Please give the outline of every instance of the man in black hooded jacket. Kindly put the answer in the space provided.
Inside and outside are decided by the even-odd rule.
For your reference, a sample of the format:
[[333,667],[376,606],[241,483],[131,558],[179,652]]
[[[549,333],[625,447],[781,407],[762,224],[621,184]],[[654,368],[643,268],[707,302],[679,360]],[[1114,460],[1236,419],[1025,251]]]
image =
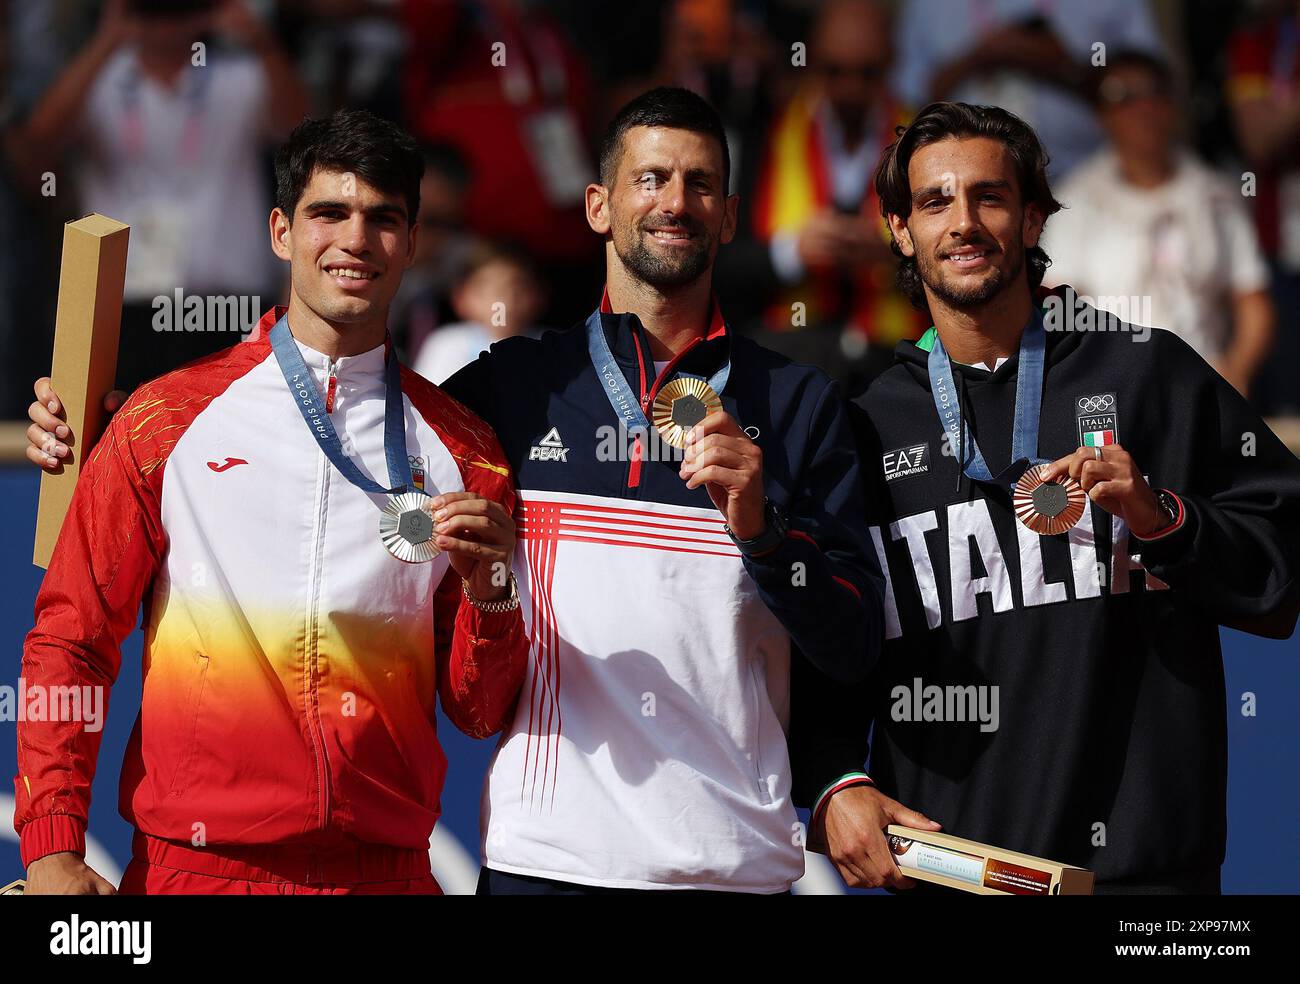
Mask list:
[[[886,576],[886,648],[868,684],[851,691],[816,678],[796,680],[792,755],[799,789],[818,791],[811,842],[822,843],[851,884],[876,885],[885,847],[880,831],[900,801],[942,823],[948,833],[1093,869],[1099,892],[1217,892],[1226,841],[1226,698],[1218,625],[1230,625],[1277,639],[1291,636],[1300,604],[1300,464],[1237,393],[1172,332],[1136,327],[1080,301],[1070,288],[1036,293],[1048,260],[1036,244],[1047,217],[1058,209],[1044,175],[1046,157],[1032,129],[1001,109],[940,102],[925,109],[882,157],[875,184],[902,263],[900,281],[935,324],[917,343],[901,342],[893,365],[860,400],[859,432],[872,536]],[[861,772],[874,720],[872,778]]]

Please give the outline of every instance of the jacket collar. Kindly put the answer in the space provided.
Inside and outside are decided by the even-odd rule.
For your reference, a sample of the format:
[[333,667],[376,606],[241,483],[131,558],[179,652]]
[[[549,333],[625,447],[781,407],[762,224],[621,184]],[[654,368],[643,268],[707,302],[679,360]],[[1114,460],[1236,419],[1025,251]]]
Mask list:
[[[373,375],[381,377],[384,373],[386,357],[391,347],[391,335],[386,335],[384,343],[371,349],[353,356],[344,356],[334,362],[336,376],[360,377]],[[262,315],[256,326],[242,341],[249,343],[263,343],[269,345],[269,332],[287,312],[287,306],[277,305]],[[295,339],[295,343],[302,355],[304,362],[309,368],[323,372],[329,368],[329,357]]]
[[[936,330],[932,326],[916,341],[900,340],[895,349],[895,361],[906,365],[915,379],[929,389],[928,359]],[[1081,339],[1079,330],[1053,330],[1049,327],[1047,333],[1046,364],[1050,366],[1061,360],[1076,348]],[[982,368],[966,366],[953,362],[954,372],[976,380],[1004,381],[1015,376],[1018,369],[1018,353],[1008,358],[997,370],[991,373]],[[1076,296],[1072,288],[1063,285],[1053,288],[1037,288],[1035,302],[1042,308],[1054,303],[1063,306],[1073,299],[1074,311],[1069,317],[1077,316],[1081,308],[1089,306]],[[1097,311],[1091,311],[1092,316],[1097,316]]]
[[731,358],[731,333],[723,317],[717,298],[713,296],[709,328],[705,334],[693,342],[665,367],[664,380],[657,380],[647,332],[636,313],[613,313],[605,287],[597,313],[612,353],[635,392],[642,398],[657,391],[669,375],[681,371],[708,378]]

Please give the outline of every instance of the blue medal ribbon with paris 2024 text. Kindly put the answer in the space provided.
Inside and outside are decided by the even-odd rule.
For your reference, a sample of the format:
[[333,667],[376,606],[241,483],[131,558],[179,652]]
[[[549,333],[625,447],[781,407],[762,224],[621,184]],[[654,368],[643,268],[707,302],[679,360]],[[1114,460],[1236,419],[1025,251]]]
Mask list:
[[[611,351],[602,324],[600,312],[596,311],[589,318],[586,324],[589,354],[603,388],[613,408],[620,418],[625,430],[630,431],[637,429],[648,432],[650,425],[637,397],[633,392]],[[728,360],[714,375],[705,379],[706,384],[720,397],[729,377],[730,365]],[[701,379],[706,377],[680,372],[673,375]]]
[[270,331],[269,339],[278,364],[309,430],[316,436],[323,452],[338,471],[354,485],[369,493],[393,495],[416,491],[406,448],[403,398],[401,389],[400,368],[395,351],[388,351],[385,368],[385,411],[384,446],[389,480],[393,487],[386,488],[364,474],[344,453],[337,433],[322,404],[317,386],[288,328],[287,316],[281,318]]
[[1040,312],[1036,306],[1033,315],[1022,333],[1019,350],[1011,464],[996,476],[991,473],[973,435],[965,432],[969,426],[963,418],[957,395],[951,362],[937,331],[927,362],[931,390],[940,421],[953,454],[958,455],[962,446],[970,449],[967,460],[959,462],[964,473],[974,481],[1001,484],[1012,488],[1026,467],[1048,462],[1037,454],[1045,355],[1045,330]]

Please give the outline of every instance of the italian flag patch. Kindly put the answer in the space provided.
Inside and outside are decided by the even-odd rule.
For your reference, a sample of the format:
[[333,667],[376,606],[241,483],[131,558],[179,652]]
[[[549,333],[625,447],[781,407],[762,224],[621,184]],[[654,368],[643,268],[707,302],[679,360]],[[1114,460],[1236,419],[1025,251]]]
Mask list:
[[1092,431],[1086,431],[1083,436],[1083,442],[1084,446],[1093,447],[1098,447],[1115,443],[1114,434],[1114,430],[1096,430]]

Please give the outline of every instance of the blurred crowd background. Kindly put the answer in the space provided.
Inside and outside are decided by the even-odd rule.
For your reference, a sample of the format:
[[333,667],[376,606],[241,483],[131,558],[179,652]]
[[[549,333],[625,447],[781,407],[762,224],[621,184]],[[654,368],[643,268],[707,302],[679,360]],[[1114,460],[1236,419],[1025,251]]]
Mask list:
[[50,369],[62,222],[96,210],[132,225],[118,383],[127,387],[237,339],[226,332],[155,332],[156,299],[175,293],[259,298],[261,309],[284,301],[287,271],[269,252],[273,148],[302,116],[363,107],[404,124],[426,154],[418,264],[407,275],[389,321],[396,342],[416,369],[438,382],[503,335],[572,325],[596,307],[603,277],[602,243],[586,226],[581,205],[601,129],[623,102],[652,85],[684,85],[707,97],[725,118],[731,146],[733,192],[742,196],[739,236],[721,252],[714,283],[730,325],[799,360],[821,365],[855,394],[888,364],[896,341],[918,336],[929,324],[894,290],[894,264],[870,180],[880,153],[912,112],[937,98],[1002,105],[1033,124],[1052,155],[1053,190],[1067,208],[1047,223],[1048,284],[1068,283],[1126,318],[1179,332],[1268,416],[1300,415],[1300,3],[1240,0],[640,0],[634,3],[498,0],[0,0],[0,238],[0,419],[25,417],[33,380]]

